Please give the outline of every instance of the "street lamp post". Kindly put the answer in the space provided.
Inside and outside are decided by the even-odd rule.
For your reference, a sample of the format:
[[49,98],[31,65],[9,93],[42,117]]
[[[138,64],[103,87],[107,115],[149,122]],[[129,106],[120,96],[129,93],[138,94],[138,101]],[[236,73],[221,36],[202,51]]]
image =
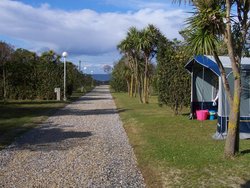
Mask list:
[[87,68],[86,65],[83,69],[83,73],[86,73]]
[[79,73],[81,70],[81,60],[79,60]]
[[68,54],[66,53],[68,52],[63,52],[62,54],[64,61],[64,96],[63,100],[66,101],[67,100],[66,95],[66,58]]

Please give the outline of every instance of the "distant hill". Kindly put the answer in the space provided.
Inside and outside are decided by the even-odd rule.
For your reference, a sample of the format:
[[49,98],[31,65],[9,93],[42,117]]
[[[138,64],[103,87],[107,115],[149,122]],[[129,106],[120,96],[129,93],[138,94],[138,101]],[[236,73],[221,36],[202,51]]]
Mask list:
[[109,81],[111,79],[111,75],[109,74],[93,74],[92,77],[94,80],[101,81]]

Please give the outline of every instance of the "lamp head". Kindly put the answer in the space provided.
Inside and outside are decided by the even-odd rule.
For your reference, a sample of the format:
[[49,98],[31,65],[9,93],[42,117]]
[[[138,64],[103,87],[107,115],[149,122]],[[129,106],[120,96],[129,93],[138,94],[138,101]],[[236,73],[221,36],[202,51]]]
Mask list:
[[64,58],[68,56],[68,53],[67,52],[63,52],[62,55]]

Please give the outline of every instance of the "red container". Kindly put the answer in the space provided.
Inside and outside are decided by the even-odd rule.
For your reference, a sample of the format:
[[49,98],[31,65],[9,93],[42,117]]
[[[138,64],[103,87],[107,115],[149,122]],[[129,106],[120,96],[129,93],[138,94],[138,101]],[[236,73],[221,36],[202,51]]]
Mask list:
[[209,114],[209,111],[207,110],[197,110],[196,112],[197,120],[198,120],[202,121],[207,119]]

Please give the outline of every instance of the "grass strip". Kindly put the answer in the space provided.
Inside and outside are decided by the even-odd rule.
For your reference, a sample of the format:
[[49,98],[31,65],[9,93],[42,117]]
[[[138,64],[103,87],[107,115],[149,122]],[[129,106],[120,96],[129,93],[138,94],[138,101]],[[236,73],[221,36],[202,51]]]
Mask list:
[[120,115],[131,144],[134,149],[139,165],[148,187],[241,187],[246,187],[250,186],[250,140],[241,140],[240,146],[241,154],[233,160],[225,160],[223,157],[224,141],[213,140],[212,137],[216,130],[216,120],[212,121],[208,120],[203,122],[195,120],[188,120],[188,109],[184,110],[182,115],[174,116],[170,108],[158,106],[156,97],[152,97],[150,104],[140,104],[137,98],[129,98],[125,93],[112,93],[117,106],[121,110]]

